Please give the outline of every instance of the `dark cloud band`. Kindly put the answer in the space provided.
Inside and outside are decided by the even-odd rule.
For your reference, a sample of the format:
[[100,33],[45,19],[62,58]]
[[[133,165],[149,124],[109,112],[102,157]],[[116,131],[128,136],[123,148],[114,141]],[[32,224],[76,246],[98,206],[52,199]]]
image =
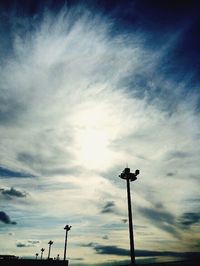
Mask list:
[[5,224],[12,224],[13,225],[18,224],[16,222],[11,220],[10,218],[5,212],[1,211],[0,212],[0,221],[4,223]]

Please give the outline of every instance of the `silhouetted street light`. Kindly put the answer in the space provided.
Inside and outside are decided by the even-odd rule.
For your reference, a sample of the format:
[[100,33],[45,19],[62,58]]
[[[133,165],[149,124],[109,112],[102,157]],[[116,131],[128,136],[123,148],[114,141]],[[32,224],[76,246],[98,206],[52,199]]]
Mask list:
[[48,243],[49,245],[48,258],[49,260],[50,256],[51,246],[53,243],[53,241],[51,239]]
[[34,254],[36,255],[36,261],[37,259],[39,254],[38,253]]
[[130,186],[130,182],[134,181],[137,179],[137,175],[140,173],[139,170],[136,170],[135,173],[131,173],[130,170],[130,168],[125,168],[121,174],[120,173],[119,177],[126,180],[127,182],[127,190],[128,208],[129,225],[129,229],[130,245],[130,249],[131,263],[132,265],[136,265],[135,262],[135,256],[134,243],[133,226],[132,217],[131,200]]
[[67,240],[68,232],[71,228],[73,226],[66,225],[64,228],[65,231],[66,229],[65,241],[64,254],[64,260],[66,260],[66,254],[67,244]]
[[43,252],[46,250],[43,248],[41,250],[41,261],[43,257]]

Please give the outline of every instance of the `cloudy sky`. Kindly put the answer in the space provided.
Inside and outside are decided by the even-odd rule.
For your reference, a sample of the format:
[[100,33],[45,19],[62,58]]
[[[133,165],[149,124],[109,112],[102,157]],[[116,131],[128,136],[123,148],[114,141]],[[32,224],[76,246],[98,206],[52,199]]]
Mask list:
[[93,264],[106,265],[129,260],[129,245],[127,215],[126,184],[118,176],[127,164],[133,172],[138,168],[141,172],[137,181],[131,184],[134,219],[135,243],[137,260],[152,257],[157,260],[182,259],[198,255],[193,253],[199,251],[200,243],[199,181],[200,164],[200,100],[199,95],[200,39],[199,35],[200,29],[199,4],[195,1],[167,0],[135,0],[111,1],[101,0],[39,1],[35,0],[5,1],[0,3],[0,254],[14,254],[20,256],[33,256],[43,247],[47,257],[48,241],[53,239],[52,255],[63,257],[64,237],[65,233],[63,229],[66,224],[72,225],[68,240],[68,255],[71,265]]

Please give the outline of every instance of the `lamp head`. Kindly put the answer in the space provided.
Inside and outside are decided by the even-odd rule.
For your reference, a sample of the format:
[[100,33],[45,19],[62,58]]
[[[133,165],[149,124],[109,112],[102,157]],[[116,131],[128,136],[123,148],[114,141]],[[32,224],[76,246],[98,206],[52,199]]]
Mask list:
[[64,227],[64,231],[65,230],[69,231],[70,230],[72,226],[67,225]]
[[126,175],[128,175],[130,172],[130,167],[129,169],[128,167],[124,169],[123,173]]
[[140,173],[141,172],[137,169],[135,172],[135,176],[139,175]]

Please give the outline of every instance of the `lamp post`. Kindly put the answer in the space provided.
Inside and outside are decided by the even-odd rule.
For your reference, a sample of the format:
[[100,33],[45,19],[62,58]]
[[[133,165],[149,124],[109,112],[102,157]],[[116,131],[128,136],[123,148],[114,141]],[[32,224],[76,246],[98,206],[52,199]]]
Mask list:
[[136,170],[135,173],[131,173],[130,170],[130,168],[125,168],[121,174],[120,173],[119,177],[126,180],[127,184],[127,191],[128,209],[129,224],[129,228],[130,246],[130,251],[131,261],[131,265],[136,265],[135,262],[135,257],[134,242],[133,227],[132,216],[131,199],[130,186],[130,182],[134,181],[137,179],[137,175],[140,173],[139,170]]
[[48,243],[49,245],[48,258],[49,260],[50,258],[51,245],[53,244],[53,241],[51,239]]
[[64,262],[66,260],[66,256],[67,242],[68,231],[70,230],[72,226],[66,225],[64,228],[65,231],[66,229],[65,241],[64,254]]
[[46,250],[43,248],[41,250],[41,261],[43,257],[43,252]]
[[39,254],[38,253],[34,254],[36,255],[36,261],[37,259]]

